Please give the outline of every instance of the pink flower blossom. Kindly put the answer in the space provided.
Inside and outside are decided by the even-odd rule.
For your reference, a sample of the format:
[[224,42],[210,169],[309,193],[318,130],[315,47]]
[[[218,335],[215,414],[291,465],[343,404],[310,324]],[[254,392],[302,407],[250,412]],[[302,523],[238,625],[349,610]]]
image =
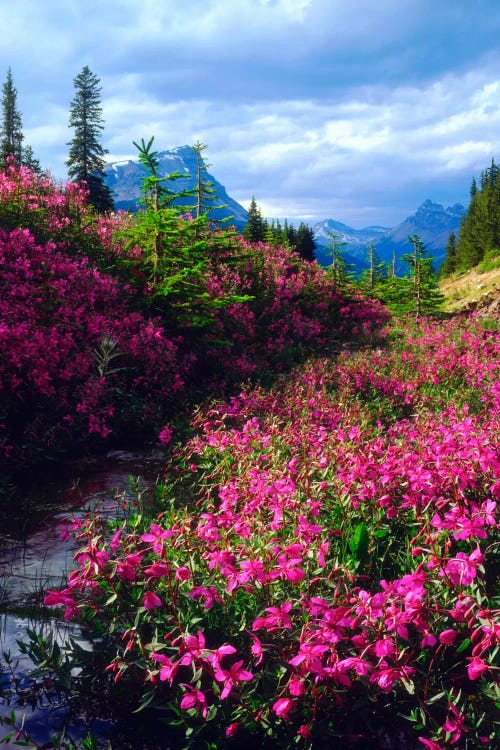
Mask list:
[[291,717],[289,715],[294,707],[294,703],[291,699],[287,698],[280,698],[273,704],[272,708],[276,715],[285,720],[287,720]]
[[163,603],[160,597],[155,593],[151,591],[147,591],[143,598],[143,605],[146,610],[149,611],[163,606]]
[[171,442],[173,435],[173,430],[167,425],[165,425],[159,434],[159,440],[162,445],[167,446]]
[[228,669],[222,669],[222,668],[215,672],[215,679],[220,682],[224,682],[221,697],[223,699],[229,695],[233,687],[237,687],[240,681],[249,681],[253,679],[253,674],[246,670],[242,669],[243,659],[235,663]]
[[450,647],[456,639],[457,635],[457,630],[449,629],[444,631],[439,634],[439,639],[440,643]]
[[185,683],[180,683],[187,691],[181,700],[180,705],[181,709],[186,710],[194,709],[201,714],[203,718],[207,718],[208,708],[206,698],[203,692]]
[[489,669],[489,665],[484,660],[479,657],[474,657],[470,659],[467,669],[468,675],[470,680],[475,680],[482,676]]

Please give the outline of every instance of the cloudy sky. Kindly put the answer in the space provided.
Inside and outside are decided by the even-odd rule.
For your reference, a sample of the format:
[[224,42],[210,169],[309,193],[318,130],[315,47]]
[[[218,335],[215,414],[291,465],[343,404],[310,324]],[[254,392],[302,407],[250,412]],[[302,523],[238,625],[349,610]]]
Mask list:
[[86,64],[100,79],[105,128],[102,139],[111,162],[136,156],[132,141],[153,136],[159,150],[203,141],[213,175],[224,184],[232,197],[247,206],[253,194],[266,216],[315,221],[330,217],[358,228],[371,224],[395,226],[428,198],[446,205],[467,201],[471,179],[487,167],[493,155],[500,161],[500,2],[489,0],[84,0],[0,0],[0,24],[3,31],[0,52],[0,80],[11,66],[25,137],[42,163],[58,178],[65,178],[69,139],[68,117],[74,78]]

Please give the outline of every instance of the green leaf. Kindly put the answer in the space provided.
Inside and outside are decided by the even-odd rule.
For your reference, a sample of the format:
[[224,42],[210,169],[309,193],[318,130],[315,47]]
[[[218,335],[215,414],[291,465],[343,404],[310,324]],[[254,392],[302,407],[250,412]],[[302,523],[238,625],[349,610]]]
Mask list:
[[142,700],[138,708],[133,711],[133,713],[138,713],[151,704],[155,696],[155,691],[153,690],[148,692],[143,695]]
[[468,649],[471,644],[471,640],[470,638],[466,638],[458,647],[457,649],[457,653],[461,653],[467,649]]
[[349,542],[349,547],[356,561],[361,563],[366,561],[368,556],[369,535],[367,526],[365,522],[361,522],[355,529],[353,534]]

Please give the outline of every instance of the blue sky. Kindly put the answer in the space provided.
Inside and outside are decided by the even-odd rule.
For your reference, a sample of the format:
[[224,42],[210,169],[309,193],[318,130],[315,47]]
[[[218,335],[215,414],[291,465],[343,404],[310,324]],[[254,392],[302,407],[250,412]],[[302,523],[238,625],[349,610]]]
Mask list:
[[69,105],[74,93],[73,79],[86,64],[99,76],[105,125],[102,139],[110,161],[136,157],[132,142],[154,135],[159,150],[204,141],[211,171],[235,199],[247,206],[253,194],[266,216],[314,222],[330,217],[358,228],[372,224],[395,226],[428,198],[445,205],[467,201],[471,179],[487,167],[493,155],[500,162],[500,2],[494,0],[140,0],[1,0],[0,80],[11,66],[26,141],[56,178],[66,177]]

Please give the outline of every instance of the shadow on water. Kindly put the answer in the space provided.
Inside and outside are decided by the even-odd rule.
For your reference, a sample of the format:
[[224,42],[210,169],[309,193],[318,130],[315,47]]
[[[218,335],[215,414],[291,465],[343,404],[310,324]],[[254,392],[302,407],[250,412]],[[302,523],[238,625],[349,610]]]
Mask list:
[[[78,705],[73,688],[82,670],[65,662],[64,644],[74,638],[84,653],[92,648],[77,625],[56,620],[40,606],[42,591],[60,586],[71,568],[75,542],[63,531],[66,519],[80,517],[96,508],[112,517],[121,514],[128,507],[153,505],[155,497],[155,486],[161,473],[162,455],[141,455],[115,451],[109,456],[106,463],[81,473],[77,479],[50,480],[37,487],[27,487],[0,506],[0,720],[14,710],[18,727],[24,721],[24,728],[36,747],[53,748],[53,736],[63,727],[77,744],[90,728],[107,745],[103,738],[109,735],[113,722],[106,714],[105,700],[96,694],[87,706]],[[56,683],[45,670],[38,670],[33,657],[41,643],[49,644],[62,667],[68,670],[67,689]],[[18,747],[14,737],[1,746],[7,748]],[[0,727],[0,741],[10,730],[7,726]],[[70,740],[60,747],[72,747]]]

